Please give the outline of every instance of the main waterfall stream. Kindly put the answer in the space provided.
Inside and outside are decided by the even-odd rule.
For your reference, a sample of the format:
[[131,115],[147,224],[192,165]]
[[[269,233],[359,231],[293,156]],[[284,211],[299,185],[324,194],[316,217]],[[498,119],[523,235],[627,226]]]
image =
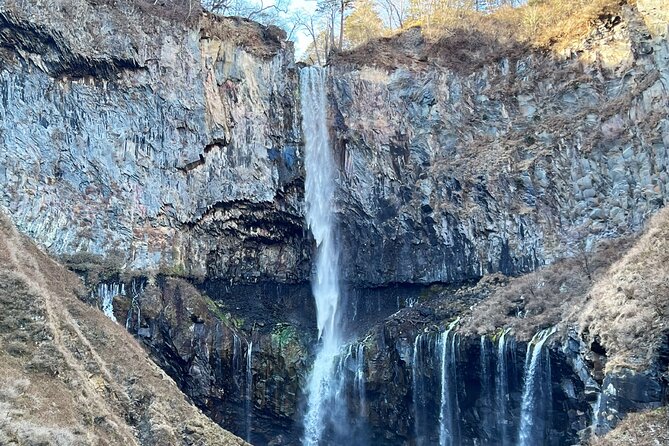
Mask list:
[[300,70],[302,121],[305,143],[305,167],[306,173],[305,194],[307,222],[317,244],[315,276],[312,281],[312,288],[317,310],[317,323],[320,343],[306,391],[308,400],[305,418],[303,444],[308,445],[318,445],[326,429],[341,428],[344,424],[335,422],[344,412],[341,401],[336,395],[340,385],[335,372],[336,360],[342,346],[339,309],[340,299],[338,253],[335,240],[333,207],[335,167],[328,134],[325,84],[326,70],[316,67],[307,67]]

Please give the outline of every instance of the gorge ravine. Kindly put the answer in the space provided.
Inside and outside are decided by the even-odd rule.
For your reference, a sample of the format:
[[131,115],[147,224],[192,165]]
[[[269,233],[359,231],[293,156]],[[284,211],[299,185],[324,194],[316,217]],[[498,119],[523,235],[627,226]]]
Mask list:
[[[1,204],[17,227],[86,279],[90,292],[82,297],[128,328],[193,402],[217,423],[259,445],[299,444],[305,439],[304,420],[309,408],[311,370],[338,317],[349,322],[325,368],[337,397],[346,427],[360,445],[449,444],[517,444],[523,436],[552,445],[576,444],[594,431],[608,431],[628,413],[667,404],[666,339],[658,336],[654,360],[616,367],[600,333],[584,333],[560,320],[530,326],[524,290],[503,323],[475,333],[463,331],[467,314],[515,277],[559,265],[559,257],[577,258],[601,241],[633,236],[665,205],[669,188],[667,96],[669,51],[662,1],[638,0],[599,17],[586,37],[561,53],[529,52],[462,69],[430,54],[426,63],[419,53],[427,44],[414,29],[398,38],[409,63],[392,68],[342,60],[322,71],[297,67],[291,48],[278,31],[242,20],[204,15],[187,24],[140,13],[120,1],[112,5],[73,0],[70,6],[89,25],[73,27],[66,12],[40,0],[0,12]],[[329,150],[332,201],[319,223],[310,224],[309,174],[303,82],[316,75],[324,89],[317,110],[328,126],[318,131]],[[313,295],[339,295],[337,306],[330,309],[313,301]],[[322,258],[340,259],[338,270],[319,266]],[[531,338],[555,323],[560,327],[548,338]],[[325,274],[327,289],[318,292],[318,274]],[[334,243],[324,257],[322,236]]]

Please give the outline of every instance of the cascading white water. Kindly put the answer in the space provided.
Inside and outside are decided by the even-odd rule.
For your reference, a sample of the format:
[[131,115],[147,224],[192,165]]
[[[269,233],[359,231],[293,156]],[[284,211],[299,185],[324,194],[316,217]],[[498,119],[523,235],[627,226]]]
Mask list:
[[246,426],[246,436],[245,440],[249,443],[251,443],[252,420],[253,410],[253,365],[252,361],[253,347],[253,342],[251,341],[247,343],[246,380],[245,398]]
[[417,446],[423,446],[424,442],[423,440],[424,432],[423,426],[424,422],[423,405],[424,385],[422,377],[421,365],[422,351],[422,344],[423,334],[418,334],[415,338],[413,347],[412,364],[412,400],[414,419],[414,427],[415,441]]
[[322,437],[327,421],[326,417],[332,417],[339,412],[335,406],[339,400],[335,395],[340,387],[335,375],[336,358],[342,346],[342,338],[340,334],[339,301],[338,253],[335,241],[333,207],[335,171],[334,161],[328,134],[325,84],[326,72],[320,67],[306,67],[301,70],[300,75],[302,122],[305,144],[305,167],[306,173],[305,194],[307,222],[317,244],[315,276],[312,281],[312,291],[315,299],[317,314],[317,322],[320,344],[308,382],[307,393],[307,411],[304,421],[304,434],[303,443],[308,446],[318,444]]
[[145,289],[146,283],[142,281],[132,280],[131,283],[131,301],[126,317],[125,328],[130,332],[132,332],[131,323],[133,319],[133,311],[137,311],[137,324],[135,332],[139,335],[139,330],[141,326],[141,313],[140,298],[143,294]]
[[459,417],[458,410],[456,363],[456,356],[457,351],[456,344],[457,335],[453,332],[460,319],[457,319],[448,326],[447,330],[443,332],[440,339],[441,369],[441,399],[439,421],[440,425],[439,436],[439,442],[440,446],[455,446],[459,444],[459,428],[458,423]]
[[240,378],[241,362],[241,340],[237,334],[238,333],[233,332],[233,344],[232,367],[232,373],[233,381],[237,390],[241,392]]
[[488,346],[489,342],[487,337],[484,335],[480,337],[480,388],[481,410],[481,430],[482,444],[492,444],[493,440],[495,427],[492,420],[491,414],[493,410],[493,396],[492,383],[494,376],[490,371],[490,366],[491,356]]
[[541,399],[537,392],[537,388],[541,385],[540,366],[540,362],[544,345],[551,335],[555,333],[555,327],[537,332],[528,345],[525,367],[525,372],[524,385],[521,403],[521,416],[518,440],[518,446],[531,446],[542,443],[542,439],[538,438],[533,432],[536,422],[541,420],[544,414],[535,414],[535,406]]
[[507,421],[508,393],[507,362],[507,346],[506,339],[510,329],[506,329],[502,333],[498,341],[497,358],[496,389],[497,422],[499,439],[500,446],[506,446],[508,435],[507,429],[508,419]]
[[366,409],[365,381],[364,370],[364,344],[360,343],[357,347],[355,358],[355,369],[354,390],[358,398],[359,406],[359,414],[361,417],[365,415]]
[[106,316],[113,321],[118,322],[114,314],[113,301],[117,295],[126,296],[125,288],[125,284],[113,282],[109,284],[105,283],[99,283],[97,290],[97,297],[100,301],[101,309]]
[[590,431],[591,435],[601,435],[605,433],[604,422],[605,421],[602,412],[602,406],[604,393],[602,389],[598,394],[596,399],[592,407],[592,415],[590,427]]

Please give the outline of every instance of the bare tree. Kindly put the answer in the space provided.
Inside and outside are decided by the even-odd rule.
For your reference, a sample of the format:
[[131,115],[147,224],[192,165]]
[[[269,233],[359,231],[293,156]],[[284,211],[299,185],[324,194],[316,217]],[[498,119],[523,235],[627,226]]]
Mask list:
[[387,26],[391,29],[400,29],[404,27],[404,24],[408,14],[410,5],[408,0],[377,0],[387,20]]
[[266,25],[283,25],[283,17],[287,14],[288,10],[289,0],[278,0],[271,4],[266,4],[264,0],[202,0],[203,7],[215,13],[223,15],[244,17],[245,18],[254,20]]
[[319,48],[318,41],[318,37],[319,33],[318,28],[318,24],[315,15],[310,15],[307,17],[298,17],[299,23],[307,32],[312,39],[312,43],[317,60],[318,65],[322,65]]

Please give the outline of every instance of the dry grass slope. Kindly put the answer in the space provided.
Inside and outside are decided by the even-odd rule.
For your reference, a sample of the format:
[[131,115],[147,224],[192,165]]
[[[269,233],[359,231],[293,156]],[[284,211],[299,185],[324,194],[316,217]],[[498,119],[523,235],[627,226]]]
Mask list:
[[516,278],[510,279],[508,285],[497,289],[484,301],[477,305],[463,323],[463,330],[480,335],[497,331],[503,328],[510,327],[519,339],[528,339],[541,329],[557,325],[570,319],[574,308],[583,308],[587,300],[589,291],[595,282],[605,276],[612,263],[633,244],[634,238],[621,238],[614,240],[603,242],[591,252],[580,251],[573,257],[562,259],[538,271]]
[[[548,52],[562,52],[579,44],[590,34],[595,26],[609,23],[620,14],[623,7],[635,5],[635,0],[539,0],[529,2],[521,7],[503,7],[491,13],[463,10],[446,10],[432,16],[432,23],[430,27],[418,20],[408,22],[408,28],[399,31],[393,36],[372,40],[358,47],[335,56],[335,62],[362,65],[372,65],[388,69],[406,66],[420,69],[428,64],[434,64],[467,74],[483,66],[507,58],[512,59],[528,55],[531,51]],[[422,30],[424,41],[419,46],[407,47],[401,43],[418,30]]]
[[151,362],[146,353],[125,330],[79,300],[75,294],[82,291],[79,280],[38,249],[26,238],[18,233],[4,217],[0,215],[0,445],[42,444],[65,445],[242,445],[246,443],[217,426],[189,403],[173,381]]
[[604,436],[595,438],[590,442],[591,446],[663,446],[669,444],[669,413],[666,407],[646,412],[631,414],[626,417],[616,428]]
[[607,350],[609,358],[607,369],[622,366],[634,369],[639,369],[655,361],[660,345],[666,342],[669,331],[669,253],[669,209],[664,209],[651,219],[647,229],[638,242],[617,261],[593,287],[590,293],[590,298],[583,310],[573,316],[578,319],[582,331],[599,336],[603,345]]
[[497,288],[489,297],[474,307],[471,313],[464,318],[462,328],[465,332],[479,334],[493,333],[509,326],[520,339],[527,339],[540,329],[556,325],[562,329],[576,327],[588,341],[596,339],[607,351],[607,371],[622,367],[641,371],[653,364],[661,363],[658,356],[668,343],[669,331],[669,220],[669,209],[664,209],[651,219],[644,233],[637,238],[623,238],[603,243],[592,252],[581,252],[573,257],[560,260],[541,270],[510,280],[506,286]]

